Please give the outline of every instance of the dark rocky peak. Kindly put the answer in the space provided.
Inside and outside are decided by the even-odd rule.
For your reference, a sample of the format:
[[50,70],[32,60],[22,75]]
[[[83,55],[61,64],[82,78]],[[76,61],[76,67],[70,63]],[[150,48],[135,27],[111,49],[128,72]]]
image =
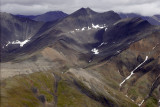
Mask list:
[[103,12],[103,14],[114,15],[118,15],[120,17],[117,13],[112,10],[105,12]]
[[61,11],[49,11],[51,12],[47,12],[43,14],[39,15],[38,15],[34,18],[33,19],[33,20],[38,21],[48,22],[49,21],[53,21],[64,18],[65,17],[69,15]]
[[66,14],[67,16],[67,14],[61,11],[50,11],[43,14],[53,15],[56,14]]
[[72,14],[71,15],[76,16],[80,16],[93,15],[98,13],[89,8],[81,8]]
[[101,17],[102,18],[108,20],[117,20],[117,21],[121,19],[121,18],[118,13],[115,12],[111,10],[106,12],[100,13],[99,13]]

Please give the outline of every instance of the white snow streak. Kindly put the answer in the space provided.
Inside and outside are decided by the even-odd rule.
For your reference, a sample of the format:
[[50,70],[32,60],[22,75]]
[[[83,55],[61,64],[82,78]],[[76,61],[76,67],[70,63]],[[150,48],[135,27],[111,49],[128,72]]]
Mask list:
[[130,75],[120,83],[120,85],[121,87],[123,83],[124,84],[126,81],[126,80],[130,79],[132,75],[133,75],[135,70],[137,69],[147,61],[148,57],[147,55],[145,59],[141,64],[140,64],[133,70],[132,70]]
[[151,49],[153,50],[157,47],[156,46]]
[[158,43],[151,49],[153,50],[157,47],[159,43]]
[[108,43],[103,42],[97,47],[101,47],[102,45],[106,45]]
[[9,41],[8,42],[6,45],[7,46],[12,43]]
[[144,102],[144,100],[141,100],[143,101],[139,104],[137,105],[140,107]]

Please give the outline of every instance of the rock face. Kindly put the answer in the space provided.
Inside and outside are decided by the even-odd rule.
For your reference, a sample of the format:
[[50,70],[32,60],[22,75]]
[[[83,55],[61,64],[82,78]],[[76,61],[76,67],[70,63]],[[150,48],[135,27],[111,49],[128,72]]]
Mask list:
[[[24,40],[31,36],[29,43],[28,41],[22,48],[17,46],[13,48],[14,44],[4,47],[1,54],[2,88],[3,93],[2,98],[2,105],[5,107],[13,105],[14,107],[21,106],[44,106],[73,107],[77,106],[81,107],[85,105],[88,107],[98,106],[96,107],[126,107],[151,106],[156,107],[158,103],[159,97],[158,95],[159,91],[160,59],[160,27],[151,25],[149,22],[140,18],[129,18],[121,19],[118,14],[112,11],[102,13],[98,13],[88,8],[82,8],[66,17],[57,21],[43,23],[34,21],[30,31],[32,31],[34,26],[38,26],[35,32],[25,38],[16,37],[13,29],[12,39],[14,40],[22,38]],[[0,17],[13,17],[7,19],[11,22],[18,23],[10,19],[19,20],[17,17],[8,14]],[[11,93],[17,93],[14,99]],[[3,19],[5,23],[7,18]],[[21,18],[20,20],[29,20]],[[21,32],[19,29],[15,32]],[[17,87],[21,87],[16,91]],[[34,88],[36,91],[32,92]]]

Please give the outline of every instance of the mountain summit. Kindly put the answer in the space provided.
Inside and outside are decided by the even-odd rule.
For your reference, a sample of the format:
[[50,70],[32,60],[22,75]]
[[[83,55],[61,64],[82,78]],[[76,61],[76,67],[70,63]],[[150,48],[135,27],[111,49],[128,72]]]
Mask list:
[[33,20],[38,21],[48,22],[49,21],[54,21],[58,19],[61,19],[69,15],[67,15],[67,14],[61,11],[51,11],[46,13],[45,13],[41,15],[39,15],[34,18],[33,19]]
[[83,16],[88,15],[93,15],[98,13],[94,11],[89,8],[82,8],[78,10],[72,14],[70,14],[76,16],[74,17],[78,16],[82,16],[85,15]]

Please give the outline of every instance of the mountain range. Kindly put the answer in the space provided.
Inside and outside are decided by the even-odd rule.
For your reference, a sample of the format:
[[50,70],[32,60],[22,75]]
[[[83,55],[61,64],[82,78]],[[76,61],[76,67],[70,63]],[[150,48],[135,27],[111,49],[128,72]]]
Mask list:
[[35,21],[42,21],[43,22],[54,21],[65,17],[69,15],[61,11],[50,11],[43,14],[37,15],[14,15],[22,18],[28,18]]
[[155,107],[159,106],[160,94],[160,28],[159,24],[160,18],[158,14],[152,17],[147,17],[135,14],[127,14],[117,13],[113,11],[109,11],[101,13],[96,12],[89,8],[82,8],[68,15],[62,12],[49,12],[41,15],[35,16],[14,15],[7,13],[0,12],[1,32],[1,42],[0,46],[1,54],[1,105],[4,107],[21,107],[25,106],[30,107],[85,107],[139,107]]

